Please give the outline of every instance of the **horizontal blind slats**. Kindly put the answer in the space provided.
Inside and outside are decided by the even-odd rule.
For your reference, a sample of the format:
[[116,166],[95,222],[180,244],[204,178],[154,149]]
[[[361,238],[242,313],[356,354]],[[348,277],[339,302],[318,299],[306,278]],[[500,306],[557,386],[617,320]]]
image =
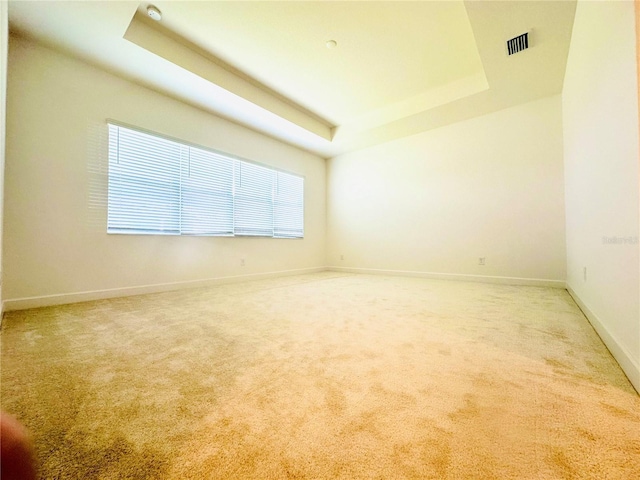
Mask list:
[[304,237],[304,179],[293,175],[282,172],[277,172],[277,183],[274,201],[274,236],[279,237]]
[[224,236],[241,235],[292,238],[304,236],[304,178],[239,160],[160,137],[115,125],[109,123],[109,143],[108,233],[125,233],[172,235],[219,235]]
[[191,235],[228,235],[233,233],[233,160],[190,146],[188,155],[184,160],[182,172],[182,232]]
[[110,147],[115,147],[116,153],[109,156],[108,223],[108,231],[139,231],[163,233],[168,232],[180,233],[180,212],[179,208],[180,194],[180,144],[109,124]]
[[234,216],[234,234],[241,235],[274,236],[272,199],[276,172],[267,168],[241,161],[235,161],[235,180],[236,184],[234,198],[235,203]]

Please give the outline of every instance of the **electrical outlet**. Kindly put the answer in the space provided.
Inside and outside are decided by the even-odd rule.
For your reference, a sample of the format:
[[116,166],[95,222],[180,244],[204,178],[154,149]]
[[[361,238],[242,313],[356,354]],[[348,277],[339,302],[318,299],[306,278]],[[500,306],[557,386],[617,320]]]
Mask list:
[[486,258],[484,257],[479,257],[478,265],[484,266],[486,262]]
[[340,255],[340,260],[343,261],[344,259],[344,255]]
[[585,267],[587,266],[583,267],[583,278],[586,283],[587,279],[587,267]]
[[245,258],[241,258],[240,261],[240,266],[243,267],[245,266]]

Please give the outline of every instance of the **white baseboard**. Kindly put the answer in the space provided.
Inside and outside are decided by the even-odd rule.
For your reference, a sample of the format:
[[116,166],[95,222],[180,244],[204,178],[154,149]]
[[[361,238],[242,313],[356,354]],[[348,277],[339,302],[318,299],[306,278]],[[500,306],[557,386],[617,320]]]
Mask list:
[[4,300],[3,304],[5,312],[73,303],[113,298],[179,290],[184,289],[205,287],[226,284],[304,274],[326,271],[326,266],[309,268],[231,276],[188,281],[109,289],[31,297]]
[[413,277],[435,279],[485,283],[512,285],[548,287],[564,289],[566,285],[564,280],[553,280],[513,277],[491,276],[429,272],[392,270],[346,267],[329,266],[328,270],[332,271],[353,273]]
[[640,366],[638,362],[616,338],[592,310],[585,304],[571,287],[567,285],[567,290],[576,303],[585,315],[612,355],[618,363],[628,378],[635,389],[640,395]]

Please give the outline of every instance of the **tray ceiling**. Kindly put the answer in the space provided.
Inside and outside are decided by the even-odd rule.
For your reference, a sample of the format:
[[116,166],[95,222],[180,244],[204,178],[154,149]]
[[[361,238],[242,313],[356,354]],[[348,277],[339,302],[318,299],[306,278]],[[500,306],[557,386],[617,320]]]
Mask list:
[[[409,135],[561,92],[576,1],[448,1],[412,2],[271,2],[220,2],[160,1],[152,3],[162,11],[162,21],[153,21],[145,14],[149,2],[65,1],[9,2],[10,31],[37,41],[180,100],[326,157]],[[509,57],[505,48],[508,38],[530,31],[530,49]]]

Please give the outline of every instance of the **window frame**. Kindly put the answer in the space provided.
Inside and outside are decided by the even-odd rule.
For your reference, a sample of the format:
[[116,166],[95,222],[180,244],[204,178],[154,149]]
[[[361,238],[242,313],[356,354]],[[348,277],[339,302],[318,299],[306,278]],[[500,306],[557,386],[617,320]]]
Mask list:
[[[305,187],[306,179],[303,175],[260,162],[255,161],[190,142],[107,118],[108,153],[107,158],[107,233],[111,235],[147,235],[237,237],[305,239]],[[181,150],[187,152],[186,157],[180,156],[180,165],[178,181],[180,191],[177,207],[179,211],[180,220],[178,229],[173,231],[165,231],[139,228],[132,224],[128,226],[118,225],[112,225],[112,216],[122,215],[123,211],[114,212],[111,205],[115,203],[114,182],[116,175],[112,170],[112,162],[120,160],[120,142],[119,133],[121,128],[133,132],[176,144]],[[187,233],[183,227],[182,221],[183,213],[190,208],[196,210],[199,204],[185,204],[183,190],[188,190],[183,170],[183,157],[191,161],[191,149],[195,149],[207,155],[212,155],[232,162],[230,167],[233,171],[231,189],[231,231],[224,233]],[[273,180],[269,202],[271,210],[271,228],[270,234],[260,233],[246,233],[242,232],[236,233],[236,214],[237,186],[236,173],[241,167],[244,163],[250,168],[255,166],[261,169],[266,169]],[[287,228],[288,222],[276,224],[277,220],[275,212],[280,198],[276,190],[280,184],[278,180],[281,175],[288,176],[298,182],[297,186],[301,191],[297,202],[293,202],[288,205],[291,209],[298,208],[297,217],[293,216],[296,229],[292,230]],[[113,149],[112,127],[116,127],[118,134],[114,154]],[[286,232],[281,235],[277,232]],[[140,214],[133,212],[134,216]]]

